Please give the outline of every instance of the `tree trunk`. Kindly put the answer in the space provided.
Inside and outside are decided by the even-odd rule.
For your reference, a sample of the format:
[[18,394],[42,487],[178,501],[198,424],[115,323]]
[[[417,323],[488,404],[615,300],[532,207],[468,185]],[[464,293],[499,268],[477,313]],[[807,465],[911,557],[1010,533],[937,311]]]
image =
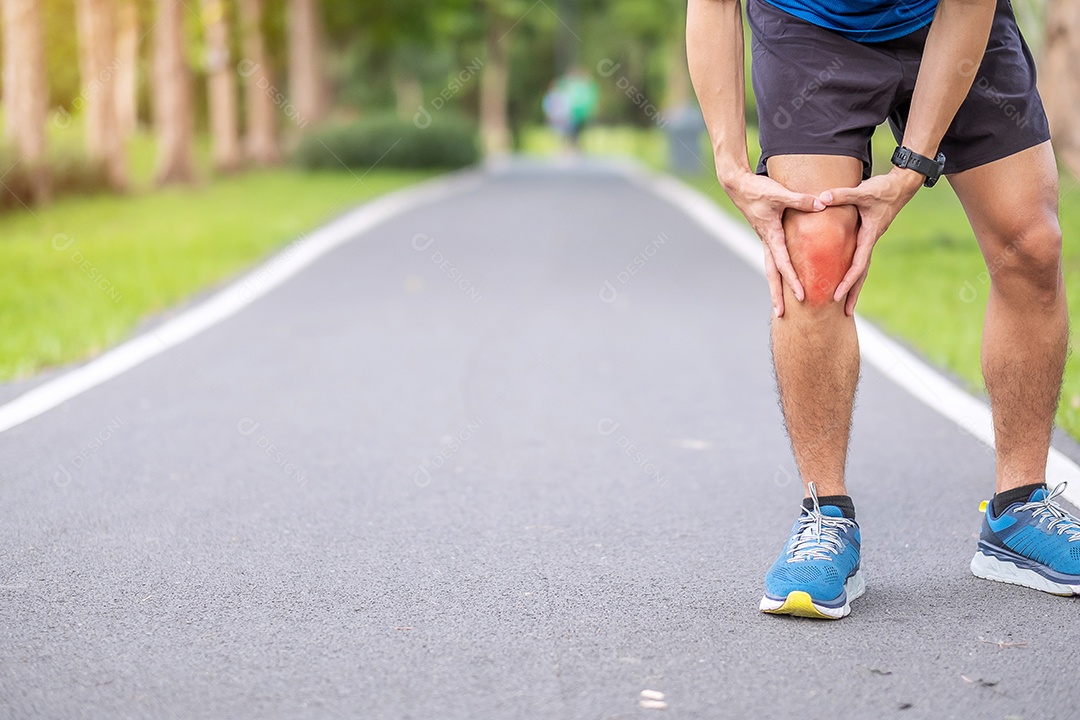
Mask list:
[[1080,4],[1075,0],[1050,0],[1046,15],[1046,30],[1040,87],[1058,157],[1074,176],[1080,177],[1080,75],[1076,72],[1080,63]]
[[86,121],[86,140],[88,156],[92,159],[104,163],[109,184],[112,188],[120,190],[127,188],[127,169],[125,149],[120,134],[116,111],[116,73],[118,61],[116,57],[115,6],[112,0],[78,0],[76,8],[80,55],[81,93]]
[[262,28],[262,0],[240,0],[239,5],[242,41],[244,57],[238,65],[238,72],[245,78],[246,102],[246,121],[245,154],[249,160],[258,165],[271,165],[280,161],[280,152],[276,134],[276,108],[272,94],[274,83],[266,54]]
[[18,163],[24,166],[32,178],[34,201],[40,203],[48,201],[49,187],[46,160],[46,135],[45,130],[48,96],[48,87],[46,78],[41,8],[38,0],[3,0],[3,62],[5,134],[17,154]]
[[128,138],[138,127],[138,74],[139,52],[139,21],[136,0],[120,0],[117,15],[117,27],[115,89],[116,115],[118,130],[122,140]]
[[156,179],[159,184],[192,182],[195,176],[192,153],[193,147],[193,105],[190,70],[185,56],[184,33],[185,4],[171,0],[156,0],[157,15],[154,32],[152,91],[154,121],[158,153]]
[[671,52],[668,59],[669,63],[667,70],[667,93],[666,104],[669,109],[682,108],[691,102],[692,91],[687,62],[686,33],[686,16],[685,9],[681,9],[676,15],[676,21],[672,39]]
[[480,84],[480,126],[482,142],[485,154],[489,156],[503,155],[510,151],[510,135],[508,113],[508,79],[509,71],[508,40],[506,36],[511,27],[511,22],[494,13],[489,19],[485,37],[486,59],[481,73]]
[[288,11],[288,51],[289,91],[292,103],[298,112],[297,123],[301,125],[316,124],[325,118],[327,107],[327,91],[322,59],[323,35],[321,9],[319,0],[289,0]]
[[423,102],[423,92],[420,80],[416,73],[409,70],[400,69],[392,74],[397,114],[402,120],[411,120]]
[[240,167],[242,159],[238,130],[237,88],[229,45],[230,31],[224,0],[203,0],[202,17],[206,35],[209,125],[211,140],[213,167],[220,172],[234,172]]
[[18,134],[18,119],[22,115],[16,110],[20,99],[17,88],[18,82],[16,72],[19,66],[20,40],[26,34],[19,31],[20,13],[24,12],[21,6],[25,4],[19,0],[0,0],[2,4],[2,40],[3,60],[2,67],[4,122],[4,139],[8,142],[14,142]]

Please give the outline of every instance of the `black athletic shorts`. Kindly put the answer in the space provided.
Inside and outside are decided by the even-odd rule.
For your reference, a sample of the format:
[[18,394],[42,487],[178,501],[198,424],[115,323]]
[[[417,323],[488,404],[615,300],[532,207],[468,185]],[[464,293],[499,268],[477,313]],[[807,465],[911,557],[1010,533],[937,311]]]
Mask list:
[[[871,166],[870,140],[875,128],[888,119],[897,141],[901,142],[929,26],[894,40],[877,43],[859,43],[791,15],[761,0],[749,0],[747,10],[752,33],[752,79],[757,105],[762,153],[757,172],[765,174],[765,161],[771,156],[789,154],[820,154],[850,156],[864,161],[864,177],[869,177]],[[970,68],[974,83],[939,147],[946,156],[945,173],[955,173],[997,160],[1046,141],[1051,133],[1037,88],[1035,62],[1018,29],[1009,0],[999,0],[986,52],[979,68]]]

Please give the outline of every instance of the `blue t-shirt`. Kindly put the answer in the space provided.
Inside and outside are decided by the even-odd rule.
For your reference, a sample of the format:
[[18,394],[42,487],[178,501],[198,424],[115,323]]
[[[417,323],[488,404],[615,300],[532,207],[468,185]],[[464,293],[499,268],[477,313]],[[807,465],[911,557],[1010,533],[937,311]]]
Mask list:
[[763,0],[788,13],[815,25],[835,31],[852,40],[859,42],[881,42],[898,38],[915,31],[929,24],[933,18],[939,0]]

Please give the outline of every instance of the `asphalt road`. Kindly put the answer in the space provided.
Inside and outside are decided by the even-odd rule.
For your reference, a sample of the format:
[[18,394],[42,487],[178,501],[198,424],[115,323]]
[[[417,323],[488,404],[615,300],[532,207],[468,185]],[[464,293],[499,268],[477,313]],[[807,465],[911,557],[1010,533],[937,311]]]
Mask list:
[[[672,718],[1075,718],[1080,697],[1076,660],[1078,602],[978,580],[967,569],[979,525],[978,502],[991,492],[993,465],[988,450],[870,367],[863,368],[849,476],[862,525],[868,593],[840,623],[766,616],[756,611],[764,572],[785,540],[801,497],[776,403],[767,342],[769,306],[762,279],[671,205],[612,169],[518,166],[471,180],[457,193],[394,218],[328,254],[236,316],[0,437],[0,718],[646,718],[661,712]],[[640,708],[644,688],[664,692],[667,711]]]

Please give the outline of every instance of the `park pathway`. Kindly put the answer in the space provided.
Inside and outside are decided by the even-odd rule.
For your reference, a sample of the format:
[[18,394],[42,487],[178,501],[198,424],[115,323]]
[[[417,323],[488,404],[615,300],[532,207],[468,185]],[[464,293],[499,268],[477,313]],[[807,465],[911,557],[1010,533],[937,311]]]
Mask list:
[[979,525],[978,504],[990,492],[993,459],[985,447],[869,366],[864,368],[849,472],[863,530],[868,593],[845,621],[827,624],[758,613],[762,576],[786,537],[800,497],[775,398],[767,340],[769,304],[760,276],[636,176],[598,164],[516,164],[455,179],[457,189],[381,222],[207,331],[0,435],[0,718],[457,718],[604,719],[650,717],[639,704],[641,690],[661,691],[670,718],[1075,718],[1080,697],[1076,666],[1078,602],[977,580],[967,570]]

